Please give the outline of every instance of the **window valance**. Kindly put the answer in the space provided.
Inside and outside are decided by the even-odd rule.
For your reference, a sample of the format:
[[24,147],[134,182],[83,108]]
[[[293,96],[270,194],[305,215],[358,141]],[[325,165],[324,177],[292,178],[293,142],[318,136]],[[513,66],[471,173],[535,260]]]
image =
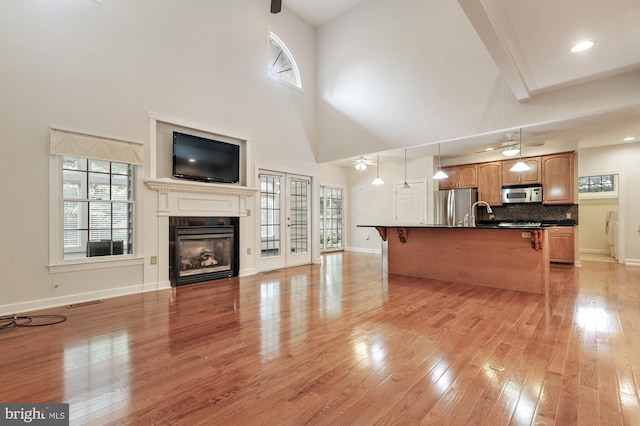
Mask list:
[[99,136],[52,128],[50,128],[50,153],[54,155],[64,155],[125,163],[137,165],[143,165],[144,161],[144,149],[143,144]]

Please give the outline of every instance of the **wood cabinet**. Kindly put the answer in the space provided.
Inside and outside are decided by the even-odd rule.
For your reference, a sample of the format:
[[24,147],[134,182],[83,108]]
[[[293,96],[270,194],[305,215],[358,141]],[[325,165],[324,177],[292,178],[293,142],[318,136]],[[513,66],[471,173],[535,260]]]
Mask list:
[[503,165],[502,170],[502,185],[508,186],[509,185],[532,184],[541,184],[541,157],[537,156],[538,157],[531,157],[523,158],[522,161],[530,167],[530,170],[521,172],[513,172],[509,170],[519,161],[519,159],[507,160],[502,161]]
[[498,206],[502,205],[501,199],[502,187],[502,168],[503,166],[501,161],[496,161],[494,162],[484,163],[478,164],[478,199],[488,202],[492,206]]
[[577,202],[576,197],[576,183],[574,152],[567,152],[556,154],[542,156],[543,190],[543,204],[574,204]]
[[466,164],[464,165],[452,166],[441,169],[448,175],[448,178],[440,180],[439,185],[440,190],[464,188],[475,188],[478,186],[477,181],[477,164]]
[[571,226],[555,226],[549,228],[549,254],[550,262],[565,263],[573,264],[575,261],[575,229]]

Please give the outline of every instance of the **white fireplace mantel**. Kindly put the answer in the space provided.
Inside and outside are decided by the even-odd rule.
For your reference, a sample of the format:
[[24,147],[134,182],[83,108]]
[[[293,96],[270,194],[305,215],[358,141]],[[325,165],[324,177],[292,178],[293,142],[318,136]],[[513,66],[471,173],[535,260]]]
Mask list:
[[258,191],[257,189],[231,184],[220,184],[163,178],[147,178],[144,182],[148,189],[158,192],[158,202],[157,211],[159,216],[218,216],[241,217],[247,216],[246,205],[246,199],[255,195]]
[[203,182],[180,180],[168,178],[147,178],[144,183],[150,190],[154,190],[160,192],[174,192],[197,193],[215,195],[225,195],[236,196],[242,198],[246,198],[255,195],[257,189],[237,185],[225,184],[219,184]]

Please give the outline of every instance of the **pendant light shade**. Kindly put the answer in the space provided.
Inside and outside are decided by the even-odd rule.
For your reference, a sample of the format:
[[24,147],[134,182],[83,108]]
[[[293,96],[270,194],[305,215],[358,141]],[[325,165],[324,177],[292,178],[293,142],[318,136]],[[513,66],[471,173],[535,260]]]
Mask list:
[[445,172],[441,170],[441,158],[440,147],[440,143],[438,143],[438,171],[434,174],[433,179],[439,180],[448,178],[448,176]]
[[411,188],[409,184],[407,182],[407,149],[405,149],[404,152],[404,180],[403,189],[409,189]]
[[527,164],[522,161],[522,129],[520,129],[519,140],[519,151],[520,155],[519,160],[515,165],[510,168],[510,171],[514,172],[518,172],[527,171],[531,169]]
[[372,181],[372,185],[380,185],[384,184],[384,182],[379,176],[379,152],[377,155],[377,173],[376,178]]

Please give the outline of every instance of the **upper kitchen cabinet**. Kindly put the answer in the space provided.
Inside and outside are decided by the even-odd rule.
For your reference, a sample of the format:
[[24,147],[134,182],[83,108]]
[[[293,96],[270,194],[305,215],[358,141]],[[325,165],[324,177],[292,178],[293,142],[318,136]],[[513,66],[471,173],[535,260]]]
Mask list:
[[538,157],[531,157],[523,158],[522,161],[530,167],[530,170],[521,172],[512,172],[510,169],[520,160],[516,159],[503,161],[502,172],[502,185],[508,186],[509,185],[532,184],[541,184],[541,157],[537,156]]
[[477,172],[477,164],[464,164],[466,165],[450,166],[442,169],[448,176],[448,178],[440,180],[439,185],[440,190],[467,188],[474,188],[478,187]]
[[503,166],[501,161],[496,161],[494,162],[484,163],[478,164],[478,199],[485,201],[492,206],[498,206],[502,205],[501,199],[502,179],[502,168]]
[[543,190],[543,204],[576,204],[576,185],[575,152],[567,152],[556,154],[542,156]]

